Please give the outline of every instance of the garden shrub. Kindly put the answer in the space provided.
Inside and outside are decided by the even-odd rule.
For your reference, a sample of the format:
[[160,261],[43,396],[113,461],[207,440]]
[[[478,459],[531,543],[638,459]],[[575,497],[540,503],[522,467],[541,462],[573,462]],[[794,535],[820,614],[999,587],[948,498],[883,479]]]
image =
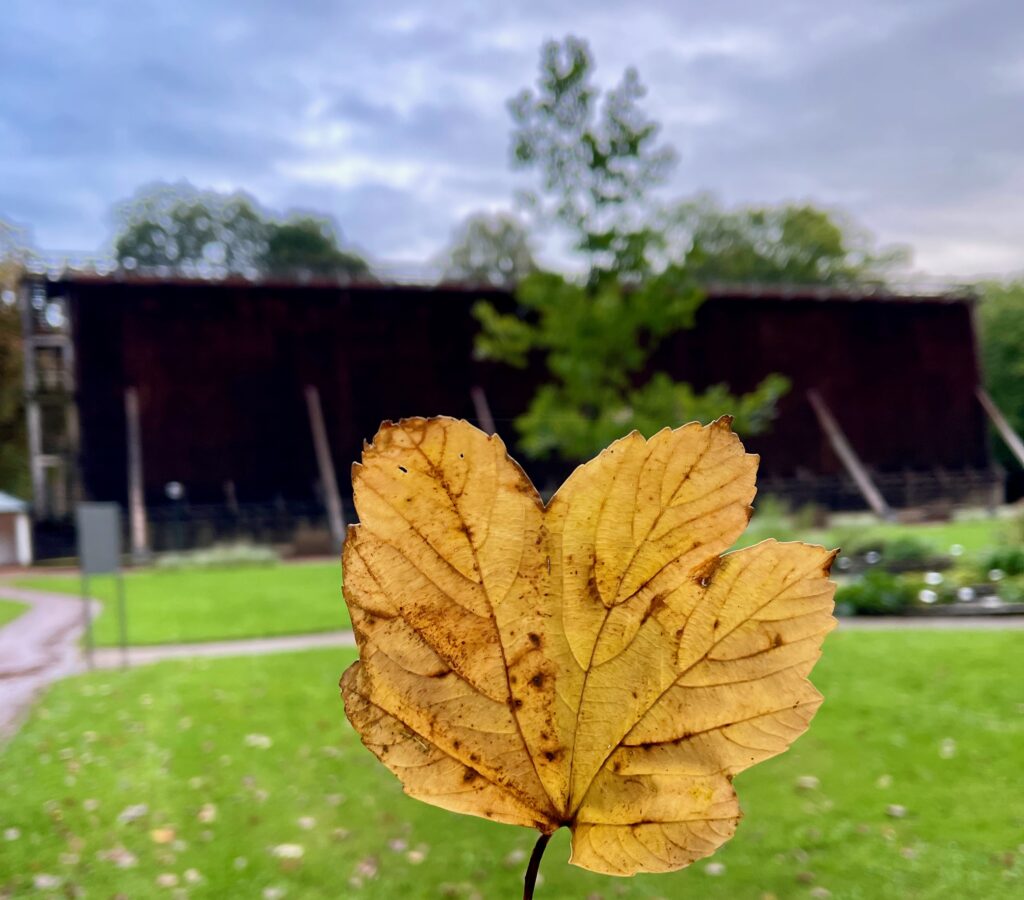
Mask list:
[[995,547],[987,551],[980,560],[980,567],[982,578],[988,578],[987,573],[993,570],[997,570],[1008,576],[1017,576],[1024,575],[1024,546],[1018,545],[1009,545],[1000,547]]
[[836,595],[836,606],[838,614],[875,615],[898,614],[915,604],[917,589],[909,582],[897,576],[881,570],[871,570],[852,583],[838,587]]
[[276,565],[281,558],[271,547],[239,542],[228,544],[220,544],[207,548],[183,552],[163,554],[157,559],[156,568],[166,570],[176,570],[196,568],[203,569],[210,568]]

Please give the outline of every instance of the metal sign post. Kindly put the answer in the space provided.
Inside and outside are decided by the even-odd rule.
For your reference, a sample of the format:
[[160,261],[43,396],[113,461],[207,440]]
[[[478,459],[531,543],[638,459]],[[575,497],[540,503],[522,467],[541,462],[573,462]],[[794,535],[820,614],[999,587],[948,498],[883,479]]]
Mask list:
[[83,612],[85,622],[87,662],[90,670],[93,666],[94,639],[89,604],[88,587],[90,575],[114,574],[117,582],[117,600],[122,667],[128,667],[126,609],[121,560],[122,549],[120,511],[116,503],[80,503],[76,511],[79,563],[81,568]]

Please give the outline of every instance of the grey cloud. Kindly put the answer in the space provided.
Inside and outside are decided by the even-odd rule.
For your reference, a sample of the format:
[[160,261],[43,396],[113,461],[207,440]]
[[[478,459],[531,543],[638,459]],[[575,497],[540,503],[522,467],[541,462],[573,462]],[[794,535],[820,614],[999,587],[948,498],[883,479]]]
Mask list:
[[[1021,266],[1011,249],[1024,224],[1024,214],[996,209],[1002,195],[1024,183],[1024,120],[1019,113],[1024,85],[1024,6],[1012,0],[873,0],[684,2],[655,0],[628,10],[612,0],[467,4],[446,0],[371,5],[331,0],[186,0],[154,7],[114,0],[71,5],[55,0],[11,0],[0,39],[0,215],[31,223],[42,246],[97,248],[109,235],[108,207],[146,181],[188,178],[200,186],[246,187],[267,204],[320,209],[336,218],[348,236],[376,257],[428,255],[443,244],[464,210],[509,200],[517,180],[508,170],[506,98],[534,80],[540,40],[573,32],[592,40],[603,84],[634,63],[650,87],[649,106],[683,156],[671,188],[678,195],[708,188],[737,203],[803,198],[844,206],[888,239],[921,244],[924,260],[938,259],[929,247],[984,244],[983,258]],[[375,163],[361,183],[343,185],[329,176],[330,162]],[[382,178],[385,167],[414,172],[414,177]],[[970,252],[964,249],[955,266],[969,275]]]

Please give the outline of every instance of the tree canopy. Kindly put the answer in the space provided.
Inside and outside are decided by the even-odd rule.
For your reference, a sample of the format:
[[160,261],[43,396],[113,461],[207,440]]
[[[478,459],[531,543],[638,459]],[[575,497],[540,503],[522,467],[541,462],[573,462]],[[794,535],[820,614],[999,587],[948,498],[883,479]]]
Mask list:
[[467,218],[457,230],[448,251],[443,275],[445,279],[477,284],[488,284],[498,287],[513,286],[537,269],[526,228],[518,218],[507,213],[476,213]]
[[541,191],[524,191],[523,198],[541,219],[560,223],[572,233],[574,250],[582,254],[593,280],[607,272],[617,278],[633,279],[649,271],[650,244],[658,238],[650,223],[651,191],[664,183],[677,158],[674,149],[658,142],[659,126],[639,106],[646,92],[635,69],[627,69],[617,86],[603,93],[593,83],[593,59],[586,42],[570,35],[563,42],[549,41],[542,46],[537,90],[524,89],[508,103],[514,126],[511,135],[513,167],[538,173]]
[[841,214],[806,204],[784,204],[773,206],[745,206],[730,210],[722,208],[712,197],[705,195],[678,204],[664,214],[665,253],[684,267],[699,283],[818,284],[843,286],[884,282],[886,274],[895,266],[907,261],[908,252],[903,246],[875,248],[872,236]]
[[652,192],[663,183],[675,158],[674,150],[657,142],[658,126],[639,106],[645,92],[634,69],[627,70],[618,85],[604,94],[592,84],[592,58],[585,42],[569,36],[563,43],[550,42],[542,48],[538,89],[524,91],[511,101],[513,164],[537,173],[541,188],[528,199],[531,209],[543,219],[568,230],[587,270],[580,281],[542,271],[521,280],[516,293],[518,309],[510,312],[481,301],[473,310],[482,326],[476,344],[478,356],[522,367],[533,357],[545,360],[549,380],[536,392],[526,413],[517,420],[521,447],[531,457],[579,460],[597,453],[613,439],[634,428],[648,437],[663,427],[733,413],[739,431],[753,434],[769,426],[776,402],[789,385],[781,375],[768,376],[752,393],[734,397],[725,384],[701,393],[661,372],[642,379],[661,340],[678,329],[691,327],[703,295],[687,267],[664,260],[665,235]]
[[27,457],[27,442],[22,374],[22,346],[20,317],[15,293],[19,279],[32,256],[30,237],[25,229],[0,220],[0,490],[22,497],[26,496],[30,486]]
[[[991,282],[980,285],[981,299],[979,314],[981,353],[986,385],[993,399],[1018,434],[1024,434],[1024,280]],[[1020,466],[1003,442],[999,440],[994,443],[995,455],[1008,469],[1015,470]]]
[[301,214],[285,218],[263,212],[253,199],[242,192],[230,194],[197,190],[186,183],[147,188],[116,209],[120,227],[115,243],[115,256],[122,267],[142,270],[167,269],[189,275],[313,275],[355,278],[369,276],[369,266],[358,254],[340,249],[337,230],[329,220]]

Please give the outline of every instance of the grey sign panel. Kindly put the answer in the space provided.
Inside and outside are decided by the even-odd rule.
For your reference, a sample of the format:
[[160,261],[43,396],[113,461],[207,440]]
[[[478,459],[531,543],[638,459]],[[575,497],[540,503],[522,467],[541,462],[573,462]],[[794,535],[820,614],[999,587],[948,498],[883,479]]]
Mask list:
[[80,567],[84,575],[105,574],[120,572],[121,542],[120,510],[117,503],[80,503],[76,511]]

